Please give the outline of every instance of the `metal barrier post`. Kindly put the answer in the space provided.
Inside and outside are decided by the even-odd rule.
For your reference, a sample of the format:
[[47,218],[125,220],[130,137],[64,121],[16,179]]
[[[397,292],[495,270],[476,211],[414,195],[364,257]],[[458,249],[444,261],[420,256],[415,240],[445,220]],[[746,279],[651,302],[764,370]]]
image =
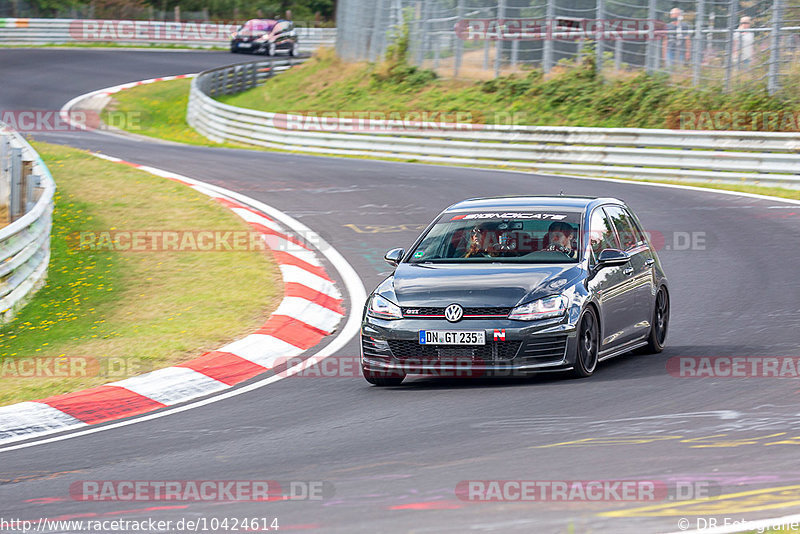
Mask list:
[[656,70],[656,59],[657,45],[655,41],[655,29],[656,7],[656,0],[649,0],[648,5],[648,28],[649,26],[648,38],[646,46],[645,67],[647,72],[651,74]]
[[[456,35],[454,65],[454,77],[458,77],[463,57],[463,37]],[[464,15],[464,0],[458,0],[457,9],[457,24],[462,22]]]
[[703,38],[702,27],[705,16],[705,0],[698,0],[695,24],[695,31],[693,53],[693,85],[695,86],[699,85],[703,53]]
[[771,38],[771,44],[770,57],[768,71],[768,93],[771,95],[775,94],[780,88],[780,83],[778,79],[779,72],[780,52],[780,29],[782,14],[782,4],[781,0],[774,0],[773,5]]
[[596,29],[597,33],[595,42],[596,50],[596,69],[598,72],[602,71],[603,64],[604,44],[603,26],[605,15],[605,9],[604,0],[597,0],[596,13]]
[[553,66],[553,29],[555,13],[555,0],[547,0],[546,17],[546,33],[543,48],[543,70],[545,73],[549,73]]
[[22,148],[11,148],[10,153],[10,171],[9,175],[10,181],[9,216],[10,222],[14,221],[24,214],[22,207],[24,204],[21,199],[23,193],[22,184]]
[[734,31],[737,23],[738,1],[736,0],[730,0],[729,5],[728,20],[727,39],[725,45],[725,70],[724,83],[725,91],[729,91],[731,82],[733,63]]
[[496,42],[495,47],[494,76],[499,78],[501,69],[502,61],[503,44],[505,40],[505,0],[499,0],[497,8],[497,15],[498,29],[500,33]]

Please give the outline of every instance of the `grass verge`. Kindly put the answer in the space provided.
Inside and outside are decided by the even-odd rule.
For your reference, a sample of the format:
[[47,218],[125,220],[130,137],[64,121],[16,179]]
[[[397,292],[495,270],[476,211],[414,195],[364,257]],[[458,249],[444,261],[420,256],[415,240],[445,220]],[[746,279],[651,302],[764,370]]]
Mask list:
[[[393,76],[384,66],[341,62],[331,52],[323,50],[309,61],[271,80],[267,84],[246,92],[221,98],[223,102],[237,106],[275,112],[305,112],[382,110],[386,112],[404,112],[436,109],[446,112],[469,110],[473,117],[482,119],[497,117],[495,110],[503,110],[503,117],[526,117],[518,109],[537,109],[537,124],[568,124],[584,126],[623,127],[637,126],[662,127],[661,122],[651,122],[656,101],[665,96],[658,93],[638,96],[640,119],[636,118],[629,95],[618,95],[626,111],[619,116],[600,118],[585,101],[583,107],[558,102],[569,102],[577,90],[575,84],[580,84],[580,69],[563,70],[537,89],[528,89],[531,94],[547,94],[546,102],[527,101],[528,108],[517,102],[517,92],[508,88],[519,81],[522,87],[529,86],[533,80],[518,80],[514,76],[489,82],[471,82],[435,79],[412,68],[402,83],[386,81]],[[141,120],[136,126],[126,125],[128,131],[168,140],[193,144],[269,150],[251,146],[214,143],[192,129],[186,122],[185,116],[190,80],[175,80],[139,86],[116,94],[105,112],[108,120],[112,112],[137,113]],[[800,200],[800,190],[744,184],[643,179],[638,181],[669,183],[774,196]],[[395,161],[417,161],[405,158],[377,158]],[[374,159],[360,156],[339,156],[361,159]],[[572,115],[582,108],[581,117]],[[306,154],[301,149],[291,153]],[[512,162],[505,169],[514,169]],[[668,120],[666,113],[660,120]],[[634,124],[624,124],[629,119]]]
[[[522,74],[512,74],[485,81],[474,81],[440,78],[435,73],[409,65],[401,58],[378,63],[352,63],[341,61],[332,50],[322,49],[308,61],[258,87],[238,94],[222,96],[218,100],[235,106],[271,112],[336,112],[340,111],[394,113],[429,112],[433,121],[452,119],[452,114],[460,112],[463,120],[470,118],[477,123],[531,124],[549,126],[681,128],[681,112],[748,111],[740,128],[764,130],[764,115],[750,116],[749,112],[777,112],[794,110],[800,102],[799,93],[788,89],[771,97],[758,80],[726,93],[719,87],[697,88],[676,83],[664,76],[635,72],[620,72],[607,75],[597,74],[591,54],[580,64],[560,64],[546,75],[539,69]],[[766,123],[770,128],[796,132],[800,129],[793,114],[785,113],[780,120]],[[694,114],[695,122],[683,122],[721,130],[715,121],[701,121],[698,114]]]
[[[127,251],[110,245],[93,251],[79,249],[75,238],[77,233],[122,230],[249,231],[249,227],[225,207],[183,185],[129,167],[101,160],[83,151],[36,142],[35,147],[50,168],[58,187],[51,240],[51,259],[47,283],[13,321],[0,328],[0,405],[58,394],[94,386],[191,359],[260,326],[279,301],[282,293],[279,271],[265,252]],[[55,369],[50,358],[66,360],[75,377],[23,377],[38,358],[48,364],[32,374],[46,374],[45,368]],[[89,358],[86,376],[71,363],[80,358]]]
[[103,111],[102,116],[106,124],[117,126],[129,132],[156,138],[204,146],[216,146],[217,144],[198,133],[187,123],[185,117],[191,80],[186,78],[133,87],[117,93]]

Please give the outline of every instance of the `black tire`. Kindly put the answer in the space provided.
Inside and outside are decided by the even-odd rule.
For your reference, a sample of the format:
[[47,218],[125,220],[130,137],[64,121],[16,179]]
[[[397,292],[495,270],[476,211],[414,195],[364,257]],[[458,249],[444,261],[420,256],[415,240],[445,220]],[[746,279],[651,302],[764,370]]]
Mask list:
[[298,45],[296,44],[297,43],[293,44],[290,50],[290,56],[295,57],[299,56]]
[[238,48],[234,45],[232,45],[230,49],[230,52],[236,54],[234,53],[239,53]]
[[372,371],[362,367],[362,371],[365,379],[369,383],[379,387],[398,386],[402,383],[406,375],[401,373],[379,372]]
[[664,347],[669,324],[669,316],[670,308],[669,295],[665,287],[662,286],[657,292],[654,307],[648,343],[642,350],[649,354],[654,354],[662,352]]
[[271,57],[275,56],[277,51],[277,47],[276,47],[275,43],[269,43],[266,48],[266,54]]
[[580,319],[578,329],[576,361],[572,370],[573,376],[577,378],[583,378],[591,376],[594,372],[598,364],[599,344],[599,322],[593,307],[588,307]]

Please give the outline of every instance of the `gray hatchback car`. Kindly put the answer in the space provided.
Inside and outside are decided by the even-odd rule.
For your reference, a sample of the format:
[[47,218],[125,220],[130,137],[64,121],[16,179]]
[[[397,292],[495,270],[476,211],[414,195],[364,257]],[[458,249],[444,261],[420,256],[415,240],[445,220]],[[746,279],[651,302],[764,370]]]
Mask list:
[[669,321],[669,288],[661,264],[638,219],[622,201],[612,198],[559,196],[515,197],[469,199],[446,208],[423,232],[409,249],[392,249],[384,257],[396,270],[371,293],[364,308],[361,332],[361,365],[366,381],[379,386],[399,385],[408,374],[430,374],[441,376],[519,375],[547,371],[569,371],[579,378],[592,375],[600,361],[637,349],[659,353],[664,347]]

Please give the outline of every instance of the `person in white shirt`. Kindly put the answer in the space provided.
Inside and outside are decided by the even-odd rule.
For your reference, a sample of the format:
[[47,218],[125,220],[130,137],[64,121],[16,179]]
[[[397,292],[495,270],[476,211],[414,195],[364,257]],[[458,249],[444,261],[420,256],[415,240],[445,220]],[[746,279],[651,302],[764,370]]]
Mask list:
[[754,33],[750,31],[752,24],[752,20],[750,16],[745,16],[740,19],[740,24],[734,34],[733,53],[733,61],[735,66],[740,69],[748,69],[753,58],[755,49],[754,38]]

